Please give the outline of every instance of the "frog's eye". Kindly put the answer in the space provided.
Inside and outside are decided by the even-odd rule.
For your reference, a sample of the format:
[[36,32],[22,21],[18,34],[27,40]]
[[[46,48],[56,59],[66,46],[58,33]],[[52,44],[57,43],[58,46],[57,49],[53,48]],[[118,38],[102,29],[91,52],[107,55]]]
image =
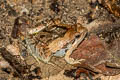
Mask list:
[[80,34],[76,34],[75,37],[75,38],[79,38],[80,36]]

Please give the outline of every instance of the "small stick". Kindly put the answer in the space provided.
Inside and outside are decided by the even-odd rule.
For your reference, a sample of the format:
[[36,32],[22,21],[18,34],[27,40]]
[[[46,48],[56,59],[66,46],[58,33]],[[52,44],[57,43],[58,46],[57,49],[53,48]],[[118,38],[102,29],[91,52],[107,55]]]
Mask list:
[[[17,59],[15,59],[15,57],[11,54],[4,48],[0,48],[0,52],[2,56],[12,67],[19,77],[20,78],[22,79],[20,80],[24,80],[24,78],[21,71],[22,71],[21,68],[21,66],[23,70],[24,68],[24,66],[23,66],[19,63]],[[19,67],[20,67],[20,68],[19,69]]]

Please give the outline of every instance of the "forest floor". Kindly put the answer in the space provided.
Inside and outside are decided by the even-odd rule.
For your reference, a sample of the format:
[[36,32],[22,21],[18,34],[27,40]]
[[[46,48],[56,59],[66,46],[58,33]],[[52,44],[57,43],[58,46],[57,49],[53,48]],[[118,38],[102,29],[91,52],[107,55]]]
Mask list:
[[[43,21],[53,19],[60,18],[62,23],[71,24],[76,24],[77,21],[80,21],[81,24],[84,25],[91,22],[91,20],[89,14],[93,13],[94,15],[93,19],[95,20],[96,19],[102,21],[112,20],[111,16],[112,17],[116,20],[119,18],[114,17],[112,13],[111,15],[106,9],[100,7],[100,8],[98,7],[96,12],[94,12],[95,7],[93,9],[88,1],[90,0],[0,0],[0,49],[1,47],[5,47],[10,44],[11,44],[12,41],[15,41],[11,36],[12,31],[15,24],[15,19],[20,16],[25,16],[29,21],[30,27],[36,27],[40,23]],[[68,77],[64,75],[65,70],[67,70],[74,69],[75,67],[65,62],[64,58],[52,57],[51,62],[52,62],[56,65],[54,66],[47,64],[44,63],[40,61],[40,65],[31,55],[28,54],[27,56],[24,56],[25,62],[26,60],[27,65],[32,65],[31,68],[31,70],[36,69],[34,68],[38,67],[41,69],[40,72],[40,77],[42,78],[41,80],[74,80],[74,78],[72,77]],[[16,77],[13,76],[11,72],[10,74],[8,69],[6,73],[5,71],[7,70],[2,70],[6,68],[6,66],[12,68],[12,66],[3,58],[5,57],[0,56],[0,80],[21,80],[20,78]],[[101,79],[99,80],[120,80],[120,75],[115,75],[117,76],[101,76]],[[36,78],[32,80],[40,80],[38,79]],[[78,18],[81,18],[81,20],[78,20]],[[92,0],[94,1],[96,0]],[[14,69],[13,70],[14,72]]]

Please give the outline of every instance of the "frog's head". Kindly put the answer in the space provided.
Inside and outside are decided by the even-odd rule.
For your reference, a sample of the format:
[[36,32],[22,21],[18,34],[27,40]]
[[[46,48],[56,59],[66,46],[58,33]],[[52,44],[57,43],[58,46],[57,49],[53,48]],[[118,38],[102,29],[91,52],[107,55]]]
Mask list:
[[81,35],[82,34],[85,32],[88,32],[88,30],[80,24],[77,24],[76,27],[77,27],[76,30],[76,35],[75,33],[76,38],[79,38]]
[[80,33],[84,33],[82,32],[87,31],[87,29],[80,24],[78,22],[77,27],[77,32]]

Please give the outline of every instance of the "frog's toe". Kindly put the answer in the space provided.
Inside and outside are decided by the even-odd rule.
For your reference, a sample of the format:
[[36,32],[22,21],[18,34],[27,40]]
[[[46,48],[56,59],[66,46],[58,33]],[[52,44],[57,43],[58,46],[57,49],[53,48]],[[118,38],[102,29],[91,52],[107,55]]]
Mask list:
[[80,63],[86,59],[84,59],[76,60],[72,58],[65,58],[66,62],[69,64],[82,64]]
[[49,64],[49,62],[51,58],[51,56],[47,57],[44,55],[39,55],[39,60],[43,61],[45,63]]
[[54,66],[54,64],[50,62],[50,57],[46,58],[41,57],[40,60],[43,62],[47,64],[49,64]]
[[42,56],[40,56],[39,59],[44,62],[47,63],[49,62],[50,58],[46,58]]

